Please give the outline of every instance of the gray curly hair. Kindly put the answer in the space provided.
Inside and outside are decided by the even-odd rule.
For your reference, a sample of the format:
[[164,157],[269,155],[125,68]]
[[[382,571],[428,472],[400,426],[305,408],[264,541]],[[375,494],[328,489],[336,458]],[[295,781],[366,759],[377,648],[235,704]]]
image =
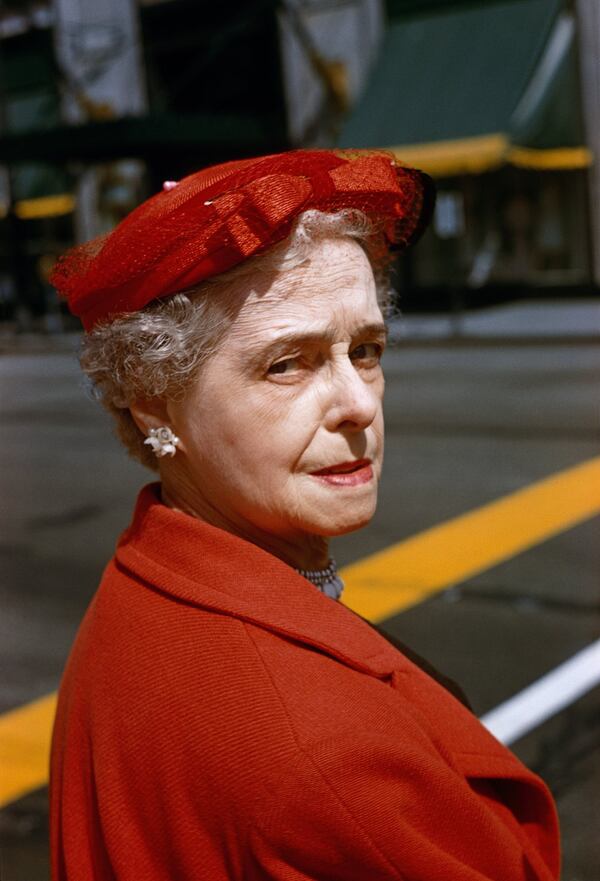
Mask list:
[[80,353],[80,364],[89,381],[92,393],[115,418],[117,434],[131,455],[152,470],[158,470],[157,459],[144,442],[145,437],[134,422],[129,407],[135,400],[163,397],[174,400],[182,399],[191,380],[217,346],[235,318],[234,298],[228,295],[230,289],[241,281],[256,282],[257,275],[289,270],[308,260],[313,244],[324,239],[350,237],[361,244],[370,260],[375,277],[379,302],[385,314],[390,301],[389,271],[373,262],[371,246],[379,233],[367,216],[360,211],[347,209],[333,214],[310,210],[299,215],[289,237],[263,254],[249,259],[231,270],[206,281],[196,288],[154,301],[140,311],[123,315],[99,325],[83,337]]

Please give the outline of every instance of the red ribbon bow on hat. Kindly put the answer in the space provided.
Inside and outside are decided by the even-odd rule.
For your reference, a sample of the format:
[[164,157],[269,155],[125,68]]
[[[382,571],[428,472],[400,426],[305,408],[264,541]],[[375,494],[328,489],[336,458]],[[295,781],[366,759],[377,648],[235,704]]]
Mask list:
[[414,243],[428,222],[433,201],[433,184],[424,173],[397,165],[390,154],[380,152],[301,150],[253,159],[235,161],[204,169],[168,186],[138,207],[109,234],[73,249],[58,261],[50,280],[66,300],[72,313],[79,316],[88,332],[96,323],[122,313],[138,311],[153,300],[190,288],[285,239],[298,215],[309,208],[331,213],[347,208],[360,210],[377,222],[389,246],[404,248]]

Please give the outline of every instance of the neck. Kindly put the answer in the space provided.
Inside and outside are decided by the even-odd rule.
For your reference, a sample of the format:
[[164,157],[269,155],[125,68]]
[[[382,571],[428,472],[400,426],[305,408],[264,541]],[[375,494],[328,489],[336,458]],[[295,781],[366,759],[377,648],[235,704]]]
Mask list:
[[163,503],[174,510],[190,515],[252,543],[297,569],[308,570],[318,570],[327,567],[329,560],[329,541],[327,537],[303,533],[282,536],[273,534],[260,529],[252,524],[229,516],[215,507],[206,499],[198,495],[191,487],[172,479],[165,479],[165,475],[161,475],[161,495]]

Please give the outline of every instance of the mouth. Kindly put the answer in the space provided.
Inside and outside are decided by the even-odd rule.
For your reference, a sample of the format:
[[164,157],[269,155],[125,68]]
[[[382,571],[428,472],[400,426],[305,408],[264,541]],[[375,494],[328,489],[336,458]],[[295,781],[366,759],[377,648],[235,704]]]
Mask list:
[[314,476],[323,476],[333,474],[346,474],[355,472],[367,466],[371,465],[371,459],[361,459],[340,463],[322,469],[310,473]]
[[367,458],[356,460],[336,464],[310,473],[314,477],[331,485],[340,486],[354,486],[370,482],[373,478],[373,470],[371,460]]

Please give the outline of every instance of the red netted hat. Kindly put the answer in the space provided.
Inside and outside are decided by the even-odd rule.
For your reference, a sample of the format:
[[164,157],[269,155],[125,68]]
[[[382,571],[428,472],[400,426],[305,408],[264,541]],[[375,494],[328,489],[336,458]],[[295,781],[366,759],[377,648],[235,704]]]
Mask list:
[[414,169],[399,166],[389,153],[366,151],[299,150],[263,157],[229,162],[202,170],[171,185],[139,206],[110,233],[71,250],[58,261],[50,280],[67,302],[72,313],[80,317],[87,331],[98,322],[122,313],[138,311],[153,300],[194,287],[203,280],[230,269],[247,258],[264,251],[287,236],[297,215],[311,208],[330,213],[349,208],[359,209],[379,224],[387,246],[403,249],[416,241],[430,218],[434,187],[428,176]]

